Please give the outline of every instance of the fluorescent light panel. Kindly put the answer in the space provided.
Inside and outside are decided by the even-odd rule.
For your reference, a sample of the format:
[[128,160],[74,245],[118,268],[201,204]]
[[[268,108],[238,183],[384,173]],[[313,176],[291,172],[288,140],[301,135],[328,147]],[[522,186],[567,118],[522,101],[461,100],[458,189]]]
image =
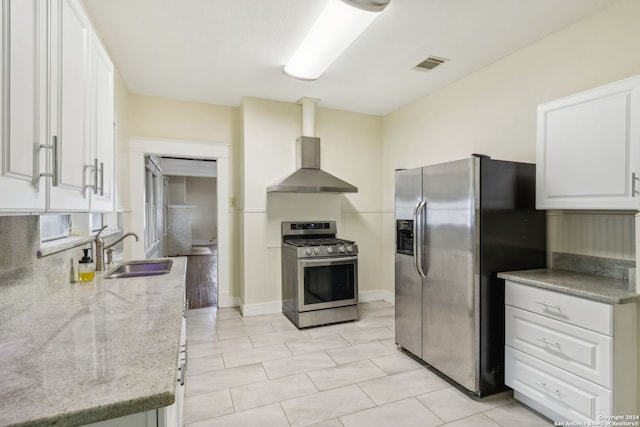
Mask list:
[[378,15],[378,12],[370,12],[347,5],[340,0],[330,0],[291,59],[283,69],[284,73],[292,77],[307,80],[314,80],[320,77],[324,72],[337,58],[367,27]]

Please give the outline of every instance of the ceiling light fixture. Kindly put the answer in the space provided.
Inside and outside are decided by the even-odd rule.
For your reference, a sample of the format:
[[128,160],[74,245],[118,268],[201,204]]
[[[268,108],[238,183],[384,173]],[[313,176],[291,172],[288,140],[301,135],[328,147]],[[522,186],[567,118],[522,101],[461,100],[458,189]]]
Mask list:
[[314,80],[321,76],[324,72],[351,43],[357,38],[388,4],[390,0],[330,0],[291,59],[283,69],[285,75],[304,80]]

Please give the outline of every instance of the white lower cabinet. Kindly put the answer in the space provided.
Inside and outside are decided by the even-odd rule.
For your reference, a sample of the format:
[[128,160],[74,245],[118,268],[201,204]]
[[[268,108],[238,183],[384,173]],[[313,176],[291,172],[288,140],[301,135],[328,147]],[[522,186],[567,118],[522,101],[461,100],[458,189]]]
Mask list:
[[186,321],[186,317],[183,317],[180,344],[180,349],[178,359],[178,372],[174,404],[159,410],[158,427],[182,427],[183,423],[183,414],[187,361]]
[[186,317],[188,312],[185,307],[182,323],[180,338],[180,346],[178,358],[178,371],[176,379],[175,400],[173,404],[168,406],[137,413],[121,417],[106,420],[86,425],[88,427],[183,427],[183,410],[185,394],[185,387],[187,363]]
[[158,422],[161,410],[155,410],[137,413],[125,416],[102,421],[85,425],[88,427],[157,427],[159,426]]
[[555,421],[567,420],[576,421],[587,421],[596,420],[599,415],[611,415],[612,392],[609,390],[527,354],[506,346],[505,353],[505,382],[517,392],[528,397],[540,406],[533,407]]
[[637,411],[637,345],[636,326],[637,304],[633,303],[612,305],[514,282],[506,281],[505,289],[505,383],[514,389],[514,396],[555,421],[572,421],[579,422],[602,421],[603,417],[618,415],[634,415]]

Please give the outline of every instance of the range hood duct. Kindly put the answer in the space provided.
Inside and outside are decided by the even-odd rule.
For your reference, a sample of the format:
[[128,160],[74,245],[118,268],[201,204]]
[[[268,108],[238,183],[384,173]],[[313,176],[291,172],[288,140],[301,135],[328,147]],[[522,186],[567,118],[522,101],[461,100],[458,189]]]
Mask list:
[[303,128],[303,136],[296,138],[296,171],[281,181],[267,188],[267,192],[312,193],[353,193],[358,192],[358,188],[320,169],[320,138],[313,136],[314,126],[315,100],[308,98],[303,98],[298,102],[302,104]]

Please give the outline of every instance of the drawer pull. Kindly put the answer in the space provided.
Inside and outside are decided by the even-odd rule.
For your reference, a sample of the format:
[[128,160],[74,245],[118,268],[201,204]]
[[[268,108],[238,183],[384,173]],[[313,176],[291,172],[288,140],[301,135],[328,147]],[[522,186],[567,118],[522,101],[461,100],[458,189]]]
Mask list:
[[179,377],[177,381],[181,386],[184,386],[185,382],[185,373],[186,369],[185,362],[183,362],[179,368],[180,373]]
[[181,348],[180,353],[184,353],[184,367],[185,371],[187,370],[188,362],[188,343],[186,339],[185,340],[185,344],[181,345]]
[[559,310],[562,308],[558,305],[552,304],[550,304],[544,301],[536,301],[536,303],[541,305],[545,307],[546,308],[552,308],[558,310]]
[[549,341],[545,338],[537,338],[535,339],[542,342],[545,344],[547,344],[558,348],[558,349],[560,348],[560,344],[558,343],[554,343]]
[[561,394],[560,391],[552,388],[548,386],[544,383],[536,383],[537,385],[554,394],[558,396],[562,395]]

